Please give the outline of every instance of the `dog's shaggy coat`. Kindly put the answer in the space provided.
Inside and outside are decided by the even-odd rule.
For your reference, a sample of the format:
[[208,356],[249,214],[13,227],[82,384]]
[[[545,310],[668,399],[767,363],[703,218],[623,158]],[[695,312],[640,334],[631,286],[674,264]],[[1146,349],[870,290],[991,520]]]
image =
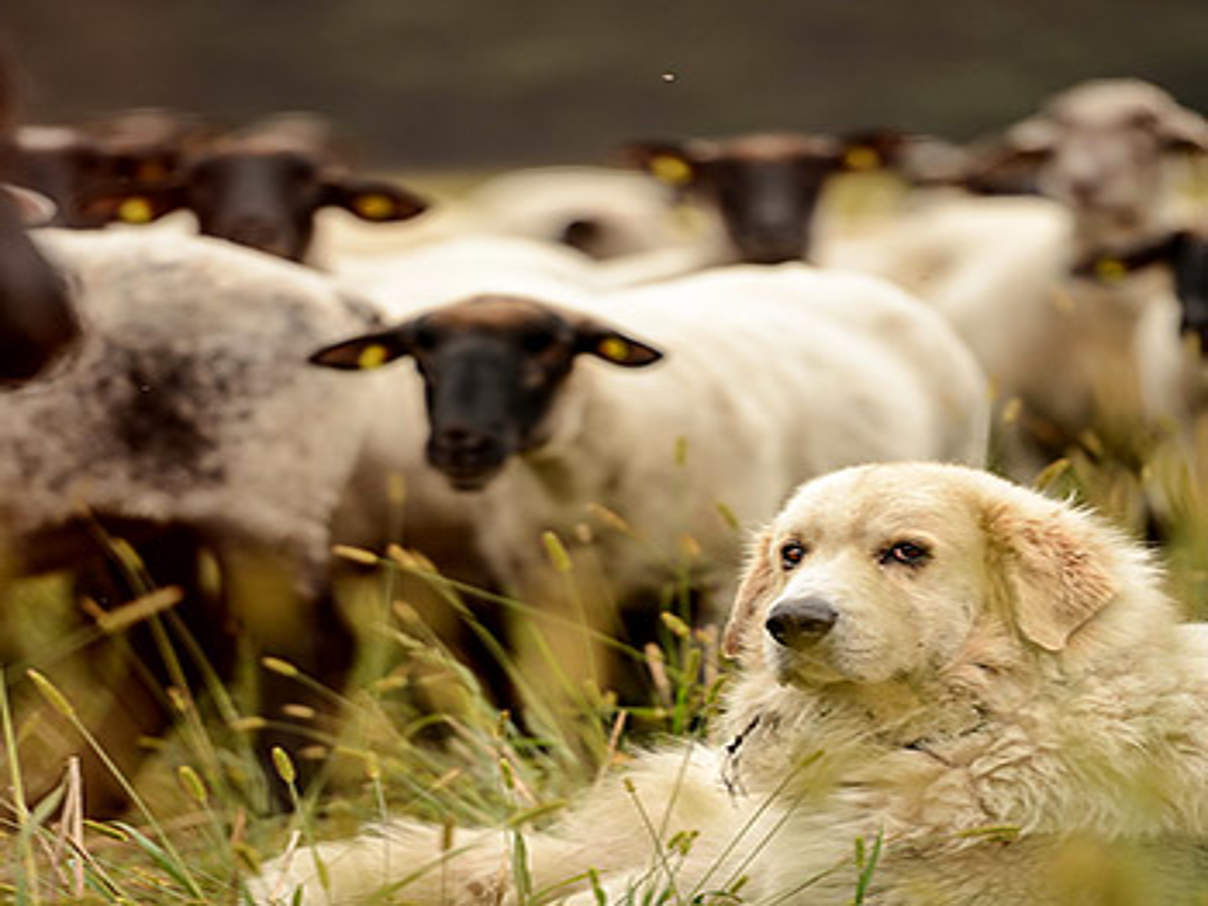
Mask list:
[[[847,904],[880,837],[879,859],[865,880],[864,902],[879,904],[1049,904],[1129,902],[1126,881],[1144,871],[1141,902],[1190,902],[1208,887],[1208,857],[1200,846],[1208,827],[1208,648],[1194,628],[1180,627],[1146,552],[1088,514],[975,470],[927,463],[850,468],[806,483],[757,540],[725,634],[725,649],[742,660],[716,744],[643,755],[627,777],[604,782],[551,829],[525,834],[530,890],[581,903],[642,901],[649,890],[677,903]],[[330,876],[330,902],[355,904],[393,883],[390,901],[425,903],[515,903],[514,831],[459,831],[442,857],[439,828],[402,822],[318,850]],[[298,883],[308,905],[327,902],[306,851],[271,866],[253,886],[258,898],[289,902]]]

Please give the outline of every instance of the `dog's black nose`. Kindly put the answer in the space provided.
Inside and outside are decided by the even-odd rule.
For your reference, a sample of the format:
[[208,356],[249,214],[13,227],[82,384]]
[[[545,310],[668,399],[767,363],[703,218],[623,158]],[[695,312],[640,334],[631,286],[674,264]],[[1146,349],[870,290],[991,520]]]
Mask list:
[[787,647],[816,641],[828,632],[838,619],[838,612],[821,597],[811,596],[803,598],[781,601],[772,608],[764,626],[776,642]]

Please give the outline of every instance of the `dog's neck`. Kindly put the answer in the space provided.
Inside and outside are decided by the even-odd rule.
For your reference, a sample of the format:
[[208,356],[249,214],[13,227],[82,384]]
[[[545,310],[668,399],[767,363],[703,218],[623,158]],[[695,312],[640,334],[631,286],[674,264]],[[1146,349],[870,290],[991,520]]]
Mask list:
[[[947,750],[985,729],[990,719],[985,706],[970,687],[935,677],[927,681],[903,677],[878,684],[837,683],[807,688],[772,683],[765,677],[750,674],[738,682],[730,697],[731,707],[721,721],[725,766],[724,779],[735,791],[768,792],[785,784],[788,774],[802,765],[825,762],[820,769],[835,780],[900,750],[915,750],[943,760]],[[827,752],[814,752],[813,740],[827,740]],[[818,770],[812,767],[801,776],[818,777]]]

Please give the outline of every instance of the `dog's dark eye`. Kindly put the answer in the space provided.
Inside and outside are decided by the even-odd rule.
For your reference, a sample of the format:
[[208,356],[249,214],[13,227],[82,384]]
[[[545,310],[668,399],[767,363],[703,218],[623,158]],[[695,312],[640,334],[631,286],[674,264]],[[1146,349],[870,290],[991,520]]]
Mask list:
[[807,553],[807,550],[804,545],[797,541],[790,541],[781,546],[780,551],[780,555],[782,567],[786,570],[792,569],[796,565],[800,563]]
[[930,551],[926,546],[908,541],[899,541],[886,548],[880,555],[879,560],[880,564],[898,563],[910,566],[918,566],[930,558]]

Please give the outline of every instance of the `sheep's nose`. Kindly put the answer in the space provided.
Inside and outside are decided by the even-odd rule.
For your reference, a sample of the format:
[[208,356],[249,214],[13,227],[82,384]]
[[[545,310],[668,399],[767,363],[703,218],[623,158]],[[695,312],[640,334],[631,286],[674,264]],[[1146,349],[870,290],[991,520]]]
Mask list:
[[764,626],[777,643],[787,647],[794,647],[815,642],[827,633],[838,619],[838,613],[829,603],[820,597],[812,596],[782,601],[773,606]]

